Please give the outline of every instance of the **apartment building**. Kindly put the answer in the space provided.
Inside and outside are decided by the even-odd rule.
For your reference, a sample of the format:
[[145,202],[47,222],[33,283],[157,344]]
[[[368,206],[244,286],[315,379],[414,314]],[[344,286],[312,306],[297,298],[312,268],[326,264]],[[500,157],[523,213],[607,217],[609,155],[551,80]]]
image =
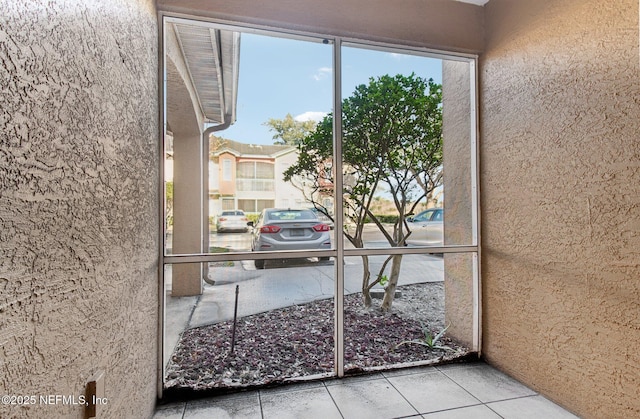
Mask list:
[[225,139],[215,142],[216,150],[210,150],[211,160],[209,164],[209,183],[210,215],[219,214],[223,210],[239,209],[247,213],[259,213],[262,209],[274,207],[295,208],[301,208],[308,205],[303,192],[290,182],[285,182],[283,178],[283,172],[297,160],[298,153],[295,147],[286,145],[274,145],[248,144]]

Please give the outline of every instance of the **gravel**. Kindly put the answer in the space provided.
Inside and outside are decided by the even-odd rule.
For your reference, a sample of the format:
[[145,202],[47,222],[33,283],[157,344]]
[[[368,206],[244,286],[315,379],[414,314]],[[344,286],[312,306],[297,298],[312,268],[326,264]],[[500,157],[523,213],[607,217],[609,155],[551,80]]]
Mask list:
[[[167,389],[180,390],[188,389],[198,391],[217,389],[240,389],[332,375],[334,368],[334,340],[333,299],[326,299],[267,312],[238,319],[234,347],[231,353],[233,326],[232,321],[186,330],[182,335],[167,367],[165,385]],[[392,368],[407,364],[450,361],[468,354],[469,350],[444,336],[437,344],[446,348],[433,348],[411,342],[424,339],[423,325],[434,335],[444,329],[444,291],[442,283],[428,283],[397,287],[402,295],[394,300],[391,312],[385,313],[379,309],[380,300],[374,300],[372,308],[364,308],[360,294],[345,296],[345,372],[350,373]]]

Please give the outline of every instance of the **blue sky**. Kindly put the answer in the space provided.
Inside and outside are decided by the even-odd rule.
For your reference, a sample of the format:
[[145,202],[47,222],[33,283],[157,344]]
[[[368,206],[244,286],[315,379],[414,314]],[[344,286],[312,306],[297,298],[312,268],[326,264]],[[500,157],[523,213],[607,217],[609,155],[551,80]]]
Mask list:
[[[249,34],[242,34],[236,123],[218,135],[225,138],[246,143],[263,144],[273,144],[272,133],[262,124],[271,118],[282,119],[288,113],[298,118],[317,119],[332,110],[332,44],[327,44]],[[386,74],[409,74],[413,72],[424,78],[433,78],[436,82],[441,83],[441,60],[351,47],[342,47],[343,78],[342,91],[343,97],[348,97],[357,85],[368,83],[368,79]]]

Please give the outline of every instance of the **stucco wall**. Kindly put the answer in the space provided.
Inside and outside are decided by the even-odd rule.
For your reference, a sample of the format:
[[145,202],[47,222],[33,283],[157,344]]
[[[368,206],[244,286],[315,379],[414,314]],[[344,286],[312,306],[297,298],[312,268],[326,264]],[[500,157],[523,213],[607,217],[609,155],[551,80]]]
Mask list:
[[[155,403],[157,346],[158,145],[157,70],[157,22],[153,0],[114,0],[98,2],[3,0],[0,4],[0,321],[0,394],[84,396],[86,383],[97,370],[104,370],[107,403],[103,418],[150,417]],[[55,405],[0,406],[0,417],[83,418],[83,406],[59,402]]]
[[481,60],[481,133],[484,354],[489,361],[586,418],[619,418],[640,417],[640,314],[640,116],[640,81],[638,47],[638,1],[560,0],[491,0],[486,7],[486,51]]

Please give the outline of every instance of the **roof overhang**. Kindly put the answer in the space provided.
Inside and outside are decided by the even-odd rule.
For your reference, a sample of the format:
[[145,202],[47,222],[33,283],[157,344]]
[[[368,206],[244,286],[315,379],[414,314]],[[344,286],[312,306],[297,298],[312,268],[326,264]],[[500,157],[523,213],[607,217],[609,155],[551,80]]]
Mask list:
[[236,111],[239,70],[240,46],[240,33],[216,29],[208,25],[174,19],[169,19],[167,23],[174,31],[196,98],[205,124],[222,124],[229,125],[236,121]]
[[473,4],[480,6],[484,6],[485,4],[489,2],[489,0],[454,0],[457,1]]

